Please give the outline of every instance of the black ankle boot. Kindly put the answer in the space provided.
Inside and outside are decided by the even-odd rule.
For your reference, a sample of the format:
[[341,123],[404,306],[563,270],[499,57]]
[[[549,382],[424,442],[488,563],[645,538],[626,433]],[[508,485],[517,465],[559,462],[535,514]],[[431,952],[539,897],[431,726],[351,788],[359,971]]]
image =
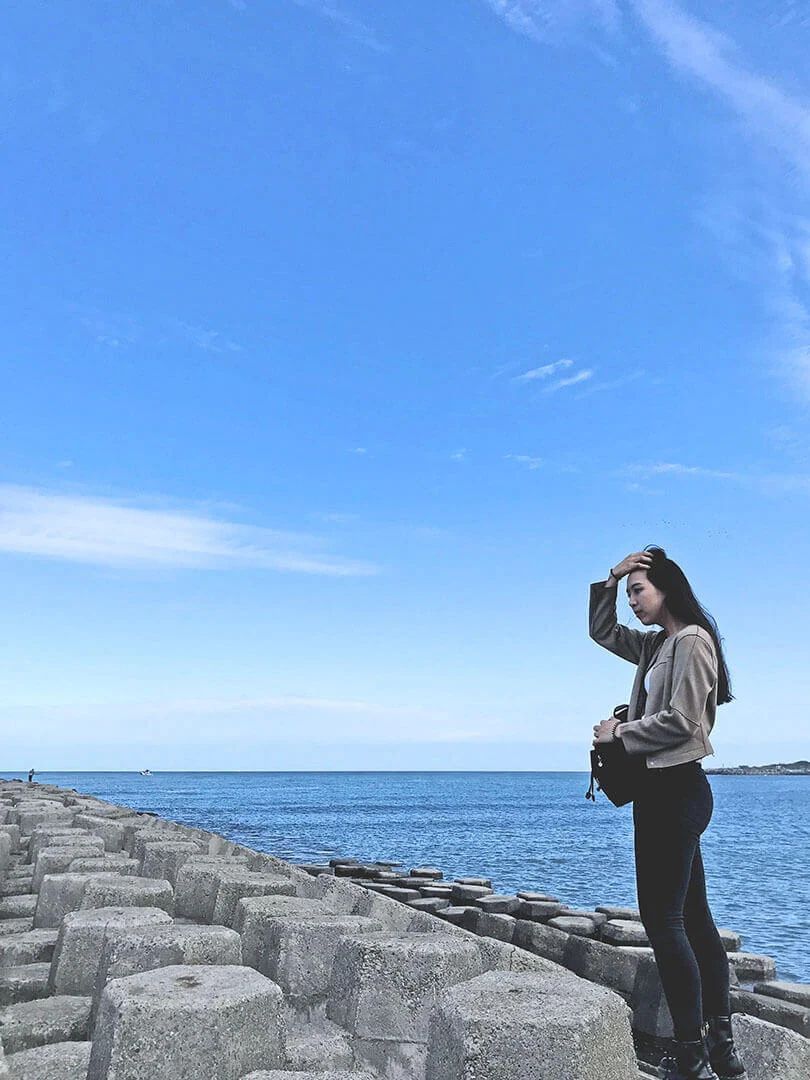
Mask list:
[[734,1046],[731,1022],[730,1016],[716,1016],[709,1018],[707,1023],[708,1031],[706,1042],[711,1064],[720,1080],[747,1080],[746,1070]]
[[673,1040],[672,1048],[662,1061],[660,1066],[662,1080],[720,1080],[710,1065],[708,1053],[702,1039],[697,1041],[684,1042]]

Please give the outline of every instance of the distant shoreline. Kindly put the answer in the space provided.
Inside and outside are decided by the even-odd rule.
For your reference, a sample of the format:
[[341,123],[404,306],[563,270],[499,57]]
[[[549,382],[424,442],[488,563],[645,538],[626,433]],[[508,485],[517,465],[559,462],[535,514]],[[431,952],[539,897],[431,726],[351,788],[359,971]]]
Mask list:
[[791,763],[779,763],[760,766],[743,765],[727,768],[708,768],[704,771],[710,775],[810,775],[810,761],[803,760]]

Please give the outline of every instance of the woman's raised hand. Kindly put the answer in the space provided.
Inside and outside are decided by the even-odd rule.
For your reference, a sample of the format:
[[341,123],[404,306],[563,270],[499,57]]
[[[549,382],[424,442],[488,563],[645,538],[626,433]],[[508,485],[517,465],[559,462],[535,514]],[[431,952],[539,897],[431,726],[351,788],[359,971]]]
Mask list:
[[645,551],[630,554],[614,567],[612,571],[613,575],[616,580],[620,580],[635,570],[648,570],[652,562],[652,557],[650,553]]

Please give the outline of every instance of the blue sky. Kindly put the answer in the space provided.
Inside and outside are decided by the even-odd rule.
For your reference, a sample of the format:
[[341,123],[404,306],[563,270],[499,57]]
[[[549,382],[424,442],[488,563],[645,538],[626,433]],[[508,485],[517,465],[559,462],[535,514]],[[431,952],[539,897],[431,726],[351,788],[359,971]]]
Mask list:
[[810,518],[810,82],[806,69],[810,20],[797,1],[671,4],[660,0],[467,0],[460,4],[355,0],[54,0],[6,7],[0,44],[2,356],[0,527],[3,768],[585,768],[591,724],[627,696],[632,670],[587,640],[586,587],[629,551],[660,542],[681,562],[723,631],[738,701],[720,711],[715,741],[718,763],[810,758],[805,586]]

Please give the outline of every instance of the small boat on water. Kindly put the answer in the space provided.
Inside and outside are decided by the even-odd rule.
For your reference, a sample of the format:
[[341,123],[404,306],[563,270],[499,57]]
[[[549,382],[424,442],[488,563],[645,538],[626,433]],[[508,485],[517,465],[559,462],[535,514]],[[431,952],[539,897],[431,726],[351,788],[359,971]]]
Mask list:
[[143,770],[140,770],[140,775],[145,776],[150,776],[152,775],[151,770],[147,769]]

